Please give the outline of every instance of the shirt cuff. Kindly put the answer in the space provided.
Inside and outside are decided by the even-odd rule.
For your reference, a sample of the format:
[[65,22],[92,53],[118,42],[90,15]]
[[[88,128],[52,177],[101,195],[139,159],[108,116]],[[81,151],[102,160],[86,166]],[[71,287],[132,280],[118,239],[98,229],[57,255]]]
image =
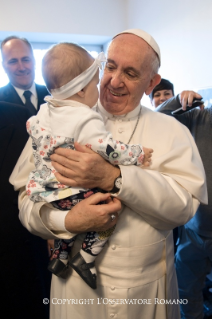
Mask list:
[[46,227],[52,231],[57,232],[68,232],[65,227],[65,218],[69,210],[65,211],[62,211],[48,207],[49,206],[43,205],[40,211],[40,214],[42,221]]

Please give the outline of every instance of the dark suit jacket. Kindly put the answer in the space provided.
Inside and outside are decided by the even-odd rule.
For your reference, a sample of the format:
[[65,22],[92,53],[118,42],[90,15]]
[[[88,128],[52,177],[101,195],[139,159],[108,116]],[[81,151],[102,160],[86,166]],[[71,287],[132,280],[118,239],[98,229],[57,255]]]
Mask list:
[[26,122],[30,115],[28,110],[23,106],[13,104],[5,102],[0,102],[0,239],[1,243],[0,262],[0,304],[3,313],[7,313],[7,318],[26,319],[48,319],[48,306],[44,305],[42,299],[49,297],[50,281],[50,274],[47,270],[48,261],[47,244],[44,240],[31,234],[22,226],[18,217],[18,204],[17,206],[18,193],[14,191],[13,187],[9,182],[9,177],[28,138],[28,134],[26,131]]
[[[9,83],[5,86],[0,88],[0,101],[3,101],[20,105],[24,106],[24,105],[21,99],[14,88],[11,84],[12,83]],[[38,101],[38,105],[37,112],[39,109],[41,104],[45,103],[44,98],[47,95],[49,95],[49,93],[46,88],[45,86],[41,85],[35,84],[37,93]]]

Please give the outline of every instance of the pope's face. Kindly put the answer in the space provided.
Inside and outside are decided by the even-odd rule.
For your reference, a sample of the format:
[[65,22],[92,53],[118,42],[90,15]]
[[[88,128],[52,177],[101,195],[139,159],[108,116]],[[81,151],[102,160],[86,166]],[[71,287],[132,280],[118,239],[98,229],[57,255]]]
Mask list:
[[2,50],[3,62],[3,67],[8,76],[10,81],[15,87],[20,88],[24,90],[29,89],[32,85],[35,75],[35,61],[32,53],[29,46],[26,43],[19,39],[13,39],[5,43]]
[[[142,39],[132,34],[124,34],[116,37],[112,42],[109,48],[107,62],[105,67],[104,74],[101,80],[100,89],[100,100],[105,109],[110,113],[116,115],[120,115],[128,113],[137,107],[144,93],[149,94],[153,88],[157,83],[153,85],[153,82],[151,76],[152,70],[150,61],[151,49],[147,43]],[[160,82],[160,75],[159,80]]]

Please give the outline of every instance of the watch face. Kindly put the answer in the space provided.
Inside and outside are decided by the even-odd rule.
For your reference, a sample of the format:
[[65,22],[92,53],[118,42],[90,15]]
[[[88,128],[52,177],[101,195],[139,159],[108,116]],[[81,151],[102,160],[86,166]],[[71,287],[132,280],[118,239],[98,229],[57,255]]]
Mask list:
[[115,180],[115,185],[119,190],[121,188],[122,184],[122,179],[123,178],[119,177]]

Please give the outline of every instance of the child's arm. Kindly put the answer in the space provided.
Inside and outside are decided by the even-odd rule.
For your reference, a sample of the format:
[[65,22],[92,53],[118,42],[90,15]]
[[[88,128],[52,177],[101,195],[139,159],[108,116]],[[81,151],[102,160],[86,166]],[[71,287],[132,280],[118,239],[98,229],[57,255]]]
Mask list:
[[75,131],[75,135],[74,140],[83,145],[85,145],[93,150],[99,154],[113,165],[134,165],[141,166],[139,165],[149,166],[153,150],[145,148],[145,152],[140,144],[126,144],[120,141],[114,140],[111,133],[106,131],[104,124],[101,117],[98,113],[93,112],[89,112],[89,114],[81,120],[77,127]]

